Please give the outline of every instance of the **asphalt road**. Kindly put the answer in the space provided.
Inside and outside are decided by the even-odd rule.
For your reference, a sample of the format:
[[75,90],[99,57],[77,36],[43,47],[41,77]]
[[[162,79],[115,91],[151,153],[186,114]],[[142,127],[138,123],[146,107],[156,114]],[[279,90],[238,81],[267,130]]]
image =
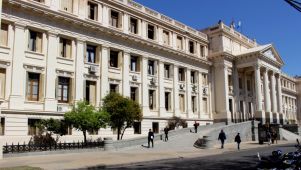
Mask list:
[[[236,169],[243,170],[247,170],[256,169],[257,163],[258,163],[257,152],[258,152],[263,156],[269,156],[273,150],[281,149],[284,153],[295,150],[293,144],[289,144],[291,145],[272,146],[247,150],[239,151],[230,151],[223,154],[205,157],[193,158],[182,158],[156,161],[152,162],[145,162],[127,165],[119,165],[107,167],[94,167],[91,169],[121,169],[125,170],[134,169],[143,169],[154,170],[161,169],[168,170],[181,169],[216,170],[232,170]],[[206,151],[205,149],[200,151]]]

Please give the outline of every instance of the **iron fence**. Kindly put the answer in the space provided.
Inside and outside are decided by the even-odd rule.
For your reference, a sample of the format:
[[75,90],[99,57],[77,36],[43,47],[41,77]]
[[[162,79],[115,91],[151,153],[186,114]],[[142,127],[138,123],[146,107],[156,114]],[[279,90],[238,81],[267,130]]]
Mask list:
[[88,142],[86,143],[78,141],[79,142],[73,142],[69,143],[63,142],[65,143],[58,143],[50,144],[52,143],[40,145],[30,144],[31,143],[27,144],[13,144],[9,145],[6,143],[7,144],[3,146],[3,152],[4,154],[13,153],[35,152],[44,151],[66,150],[82,149],[93,148],[103,148],[104,146],[104,142],[102,141]]

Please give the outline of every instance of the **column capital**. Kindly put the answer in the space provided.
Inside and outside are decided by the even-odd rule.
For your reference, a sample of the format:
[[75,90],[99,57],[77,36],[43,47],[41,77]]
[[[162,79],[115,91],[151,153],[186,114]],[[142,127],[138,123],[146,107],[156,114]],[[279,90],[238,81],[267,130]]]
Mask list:
[[81,38],[77,38],[76,41],[78,43],[84,43],[85,41],[85,39]]
[[21,23],[18,22],[14,23],[15,28],[24,29],[25,29],[26,25],[25,23]]
[[253,65],[254,69],[258,70],[259,69],[263,66],[260,65],[262,64],[256,63]]
[[110,49],[109,45],[107,44],[102,44],[101,47],[103,49],[108,49],[106,50]]
[[48,36],[55,37],[59,36],[58,35],[58,32],[50,30],[47,32]]

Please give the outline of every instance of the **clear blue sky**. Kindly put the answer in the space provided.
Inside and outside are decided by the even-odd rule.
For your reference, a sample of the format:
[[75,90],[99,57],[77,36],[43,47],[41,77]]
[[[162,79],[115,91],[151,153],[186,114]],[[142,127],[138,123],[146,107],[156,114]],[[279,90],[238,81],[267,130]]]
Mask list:
[[284,61],[285,65],[282,70],[290,75],[301,75],[301,13],[290,6],[283,0],[135,0],[136,2],[155,10],[183,23],[197,29],[201,29],[216,24],[221,19],[225,24],[229,25],[232,20],[242,22],[242,33],[251,38],[251,39],[255,38],[259,44],[273,43],[276,49]]

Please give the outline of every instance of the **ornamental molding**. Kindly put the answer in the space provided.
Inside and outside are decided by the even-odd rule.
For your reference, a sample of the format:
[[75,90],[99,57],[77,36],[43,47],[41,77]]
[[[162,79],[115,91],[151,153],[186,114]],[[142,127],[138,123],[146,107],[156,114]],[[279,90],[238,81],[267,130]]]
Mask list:
[[42,73],[46,70],[45,69],[43,66],[39,66],[28,64],[24,64],[23,66],[25,70],[29,72]]
[[67,77],[73,78],[74,76],[74,72],[65,70],[57,69],[56,68],[56,72],[58,76]]
[[90,74],[84,74],[84,78],[87,80],[93,81],[97,81],[99,78],[99,76]]

